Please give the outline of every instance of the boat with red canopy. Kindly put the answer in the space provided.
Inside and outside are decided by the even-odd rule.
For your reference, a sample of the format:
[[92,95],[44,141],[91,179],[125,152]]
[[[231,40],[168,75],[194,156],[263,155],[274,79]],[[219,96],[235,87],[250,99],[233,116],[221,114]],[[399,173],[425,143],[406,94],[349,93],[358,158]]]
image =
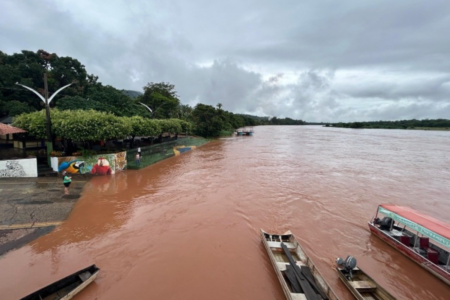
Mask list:
[[431,217],[407,207],[387,204],[382,204],[378,206],[376,215],[368,224],[371,232],[405,255],[442,280],[446,283],[450,285],[450,224],[444,222]]

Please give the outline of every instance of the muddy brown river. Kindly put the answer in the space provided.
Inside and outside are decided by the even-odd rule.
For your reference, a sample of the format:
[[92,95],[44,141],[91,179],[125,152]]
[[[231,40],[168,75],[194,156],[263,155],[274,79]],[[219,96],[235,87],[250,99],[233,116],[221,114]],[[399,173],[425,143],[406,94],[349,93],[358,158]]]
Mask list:
[[0,299],[17,299],[94,262],[101,270],[97,280],[76,296],[77,300],[90,299],[285,299],[259,236],[260,227],[269,232],[292,230],[330,285],[341,299],[354,299],[339,279],[334,268],[336,256],[354,255],[363,269],[398,299],[450,299],[450,287],[380,240],[370,234],[367,224],[381,202],[409,206],[444,221],[450,221],[450,132],[389,130],[361,130],[326,128],[318,126],[269,126],[255,128],[254,137],[233,137],[212,142],[193,151],[171,158],[139,171],[132,170],[109,177],[96,177],[86,184],[82,195],[69,217],[59,228],[27,245],[0,258]]

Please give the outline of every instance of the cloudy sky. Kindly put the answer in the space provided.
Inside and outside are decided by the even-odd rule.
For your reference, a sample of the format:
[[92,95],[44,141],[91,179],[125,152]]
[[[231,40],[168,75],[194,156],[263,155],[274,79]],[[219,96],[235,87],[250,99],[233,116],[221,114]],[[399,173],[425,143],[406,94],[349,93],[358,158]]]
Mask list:
[[288,117],[308,121],[356,121],[440,118],[450,119],[450,1],[382,0],[372,1],[350,0],[229,0],[225,1],[187,0],[156,1],[152,0],[110,0],[106,1],[70,0],[1,0],[0,5],[0,51],[11,54],[26,50],[36,51],[40,49],[63,56],[69,56],[77,59],[86,66],[88,73],[99,76],[99,81],[117,88],[141,91],[148,82],[169,82],[174,84],[183,104],[194,105],[199,102],[212,105],[222,103],[225,110],[264,116]]

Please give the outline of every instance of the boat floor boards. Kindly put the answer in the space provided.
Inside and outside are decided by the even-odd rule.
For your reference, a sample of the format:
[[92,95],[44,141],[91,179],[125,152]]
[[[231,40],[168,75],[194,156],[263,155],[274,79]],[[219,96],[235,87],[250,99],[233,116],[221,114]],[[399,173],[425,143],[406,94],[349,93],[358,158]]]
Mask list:
[[[281,243],[281,246],[283,250],[289,261],[291,267],[293,268],[295,276],[301,287],[305,295],[308,300],[319,300],[320,298],[316,293],[314,289],[315,285],[311,285],[310,279],[305,276],[300,268],[296,263],[291,254],[287,246],[283,243]],[[304,268],[304,266],[301,267]]]
[[288,279],[291,286],[293,292],[296,293],[303,293],[303,291],[300,285],[297,280],[293,267],[289,265],[287,265],[285,270],[284,273]]

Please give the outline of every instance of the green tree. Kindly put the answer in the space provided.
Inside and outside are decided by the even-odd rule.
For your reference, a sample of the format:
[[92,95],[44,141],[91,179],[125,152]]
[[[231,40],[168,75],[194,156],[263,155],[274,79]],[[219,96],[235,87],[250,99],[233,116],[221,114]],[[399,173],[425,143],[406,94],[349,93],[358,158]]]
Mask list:
[[6,101],[1,101],[0,99],[0,111],[1,111],[3,115],[17,116],[23,113],[27,113],[35,111],[36,109],[23,102],[17,101],[18,100]]
[[363,126],[363,123],[359,122],[354,122],[352,123],[351,123],[349,127],[351,128],[360,129],[358,128],[363,128],[364,124]]
[[135,116],[128,119],[131,125],[132,129],[131,133],[132,139],[131,145],[132,144],[133,145],[134,144],[134,140],[136,136],[157,136],[161,134],[162,130],[160,122],[157,120],[152,120],[138,116]]
[[225,125],[223,120],[218,114],[216,110],[213,106],[201,104],[197,104],[194,109],[193,114],[192,112],[194,123],[194,133],[204,137],[215,137],[219,136],[221,132]]
[[118,116],[127,116],[129,117],[137,115],[143,116],[148,115],[145,108],[140,105],[132,98],[121,91],[111,86],[107,85],[107,86],[98,85],[95,87],[90,88],[87,96],[89,101],[93,101],[102,104],[103,108],[102,110],[105,111],[110,112]]
[[19,128],[23,129],[27,131],[29,135],[44,139],[47,137],[46,126],[46,117],[45,110],[35,112],[26,114],[22,114],[14,118],[13,125]]
[[192,128],[192,123],[187,121],[181,120],[179,120],[179,122],[181,126],[181,133],[185,133],[189,134],[191,132]]
[[86,111],[82,110],[70,111],[71,110],[61,112],[53,123],[53,127],[56,135],[60,137],[77,141],[96,141],[110,139],[118,139],[125,138],[130,135],[132,128],[128,119],[115,116],[113,114],[91,110]]
[[[52,130],[52,134],[65,139],[70,139],[76,141],[95,141],[118,138],[126,138],[132,131],[131,123],[128,118],[118,117],[113,114],[91,110],[70,110],[60,111],[56,109],[51,109]],[[43,111],[20,115],[14,119],[14,125],[28,131],[30,135],[40,138],[46,138],[45,121],[46,123],[45,111]]]
[[101,84],[97,84],[90,88],[86,97],[76,96],[66,96],[58,100],[57,101],[56,107],[61,110],[73,109],[81,109],[85,110],[92,109],[99,111],[109,112],[119,116],[145,116],[149,114],[142,106],[137,103],[129,96],[111,86],[102,86]]
[[180,102],[176,93],[174,85],[167,83],[162,82],[160,83],[154,83],[152,82],[147,84],[144,88],[144,95],[138,97],[138,101],[143,103],[147,105],[152,111],[151,113],[153,118],[158,118],[163,119],[175,117],[178,115],[178,109],[180,105]]
[[156,121],[158,121],[161,128],[161,133],[165,133],[166,132],[172,134],[176,134],[181,133],[183,128],[181,122],[181,120],[177,119],[163,119],[159,120]]
[[179,119],[187,121],[191,119],[191,115],[193,111],[193,109],[191,106],[187,105],[180,104],[178,112],[178,117]]
[[108,107],[102,103],[93,100],[87,99],[81,96],[66,96],[56,101],[56,107],[60,110],[87,110],[91,109],[99,111],[107,111]]
[[[96,86],[97,77],[93,75],[88,75],[84,66],[77,60],[70,57],[60,57],[56,54],[51,54],[43,50],[39,50],[36,52],[24,51],[10,55],[0,52],[0,81],[1,99],[6,102],[16,100],[26,104],[31,107],[37,110],[41,109],[43,105],[42,101],[32,93],[15,85],[17,81],[39,92],[43,95],[44,91],[43,75],[47,72],[49,96],[61,87],[70,83],[76,83],[61,92],[60,96],[86,96],[89,86]],[[50,104],[53,106],[55,101]]]

